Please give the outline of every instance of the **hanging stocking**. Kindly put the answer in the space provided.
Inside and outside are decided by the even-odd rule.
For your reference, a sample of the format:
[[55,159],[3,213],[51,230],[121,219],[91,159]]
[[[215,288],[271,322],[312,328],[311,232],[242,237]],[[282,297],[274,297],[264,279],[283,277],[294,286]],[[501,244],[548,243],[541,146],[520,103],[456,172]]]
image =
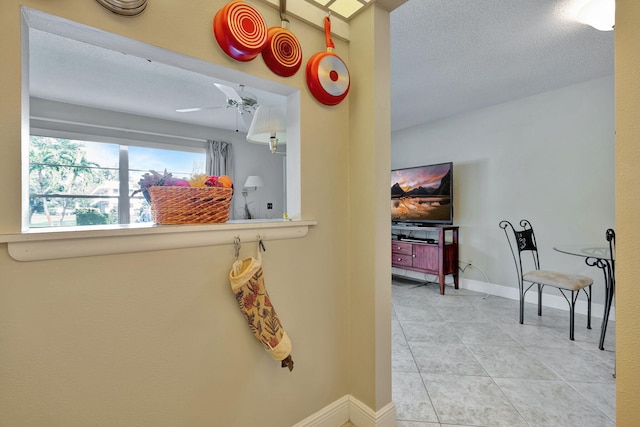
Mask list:
[[[264,284],[261,250],[265,246],[259,239],[256,258],[237,259],[237,255],[239,246],[236,246],[236,258],[229,276],[232,290],[241,311],[247,320],[250,328],[254,335],[263,345],[266,351],[275,359],[281,361],[281,366],[292,370],[294,363],[291,356],[292,345],[272,305]],[[235,245],[240,245],[238,240]]]

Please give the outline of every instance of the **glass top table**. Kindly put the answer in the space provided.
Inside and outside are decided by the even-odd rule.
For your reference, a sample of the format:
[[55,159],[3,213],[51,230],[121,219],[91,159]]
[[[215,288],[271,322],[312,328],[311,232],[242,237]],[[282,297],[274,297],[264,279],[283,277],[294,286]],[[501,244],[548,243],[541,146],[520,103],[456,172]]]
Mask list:
[[615,292],[615,251],[612,255],[609,245],[600,244],[558,245],[554,247],[554,250],[563,253],[576,256],[584,257],[587,265],[599,268],[603,272],[605,287],[605,296],[604,311],[599,344],[599,349],[604,351],[604,343],[608,321],[610,311]]
[[611,261],[612,259],[609,247],[601,244],[574,244],[572,245],[558,245],[554,247],[555,251],[572,255],[581,256],[587,258],[594,258],[603,259]]

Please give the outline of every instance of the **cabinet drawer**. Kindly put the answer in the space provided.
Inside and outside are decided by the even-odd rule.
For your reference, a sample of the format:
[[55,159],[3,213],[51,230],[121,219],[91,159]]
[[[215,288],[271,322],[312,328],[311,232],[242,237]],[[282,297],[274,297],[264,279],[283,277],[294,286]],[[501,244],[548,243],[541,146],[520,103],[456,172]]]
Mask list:
[[391,258],[392,260],[392,266],[405,267],[412,267],[413,263],[413,257],[412,255],[393,253]]
[[412,244],[410,243],[392,242],[392,253],[397,254],[403,254],[410,255],[413,253],[412,250]]

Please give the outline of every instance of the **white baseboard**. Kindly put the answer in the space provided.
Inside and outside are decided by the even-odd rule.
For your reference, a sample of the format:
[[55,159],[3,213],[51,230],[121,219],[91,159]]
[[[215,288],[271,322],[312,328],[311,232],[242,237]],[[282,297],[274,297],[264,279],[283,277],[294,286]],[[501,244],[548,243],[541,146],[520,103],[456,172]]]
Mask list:
[[392,401],[376,412],[360,401],[352,396],[350,396],[350,421],[357,427],[396,427],[396,410],[395,405]]
[[348,421],[351,421],[356,427],[395,427],[396,423],[396,413],[395,404],[391,402],[378,411],[374,411],[366,405],[351,395],[346,395],[296,424],[292,427],[340,427]]
[[[463,278],[459,278],[459,288],[466,289],[487,294],[506,298],[514,300],[519,300],[519,290],[516,288],[475,280]],[[542,300],[543,307],[546,307],[569,311],[569,306],[566,300],[559,294],[555,295],[544,292]],[[398,270],[397,274],[417,280],[425,280],[425,274],[404,270]],[[604,304],[592,303],[592,318],[602,319],[604,312]],[[587,303],[583,294],[576,303],[576,313],[587,315]],[[537,304],[538,293],[534,287],[525,295],[525,302],[535,304]],[[615,306],[611,306],[611,311],[608,319],[615,322]],[[437,281],[437,276],[429,276],[431,280],[434,277]],[[451,276],[447,276],[449,282]],[[394,274],[396,274],[394,267]]]
[[350,395],[346,395],[301,421],[291,427],[338,427],[349,421],[350,405]]
[[[459,278],[459,288],[466,289],[519,301],[519,289],[470,279]],[[569,303],[560,295],[552,295],[543,292],[542,305],[546,307],[569,311]],[[602,319],[604,312],[604,304],[592,303],[592,318]],[[576,303],[576,313],[582,314],[586,315],[588,307],[584,295]],[[533,288],[525,295],[525,302],[537,305],[538,292]],[[608,319],[615,322],[615,306],[611,306],[611,311]]]

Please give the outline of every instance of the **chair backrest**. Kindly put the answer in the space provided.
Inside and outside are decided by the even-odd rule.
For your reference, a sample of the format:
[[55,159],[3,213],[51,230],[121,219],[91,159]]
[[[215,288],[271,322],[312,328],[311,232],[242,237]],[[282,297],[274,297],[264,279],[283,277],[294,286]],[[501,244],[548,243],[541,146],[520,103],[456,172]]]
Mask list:
[[518,278],[521,282],[524,273],[523,268],[523,252],[529,252],[532,258],[533,268],[539,271],[540,267],[539,258],[535,235],[531,224],[527,219],[523,219],[519,222],[521,229],[517,230],[509,221],[504,220],[499,223],[500,228],[504,230],[516,267]]

